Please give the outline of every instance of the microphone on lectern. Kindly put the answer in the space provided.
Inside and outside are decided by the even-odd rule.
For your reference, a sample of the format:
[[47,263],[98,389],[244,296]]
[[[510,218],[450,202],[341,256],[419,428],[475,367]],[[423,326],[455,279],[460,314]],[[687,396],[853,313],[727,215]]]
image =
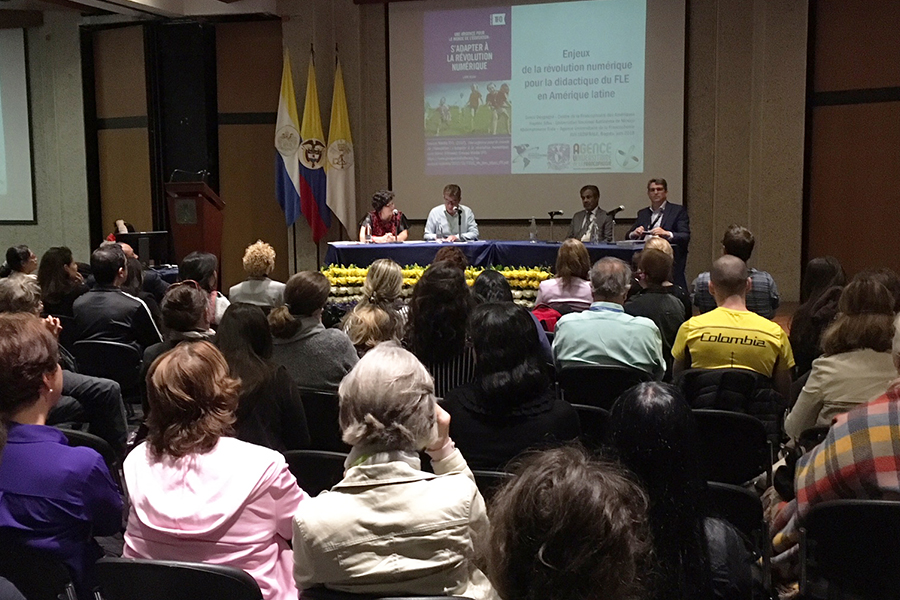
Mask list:
[[607,215],[613,217],[617,214],[625,209],[624,205],[620,205],[620,206],[616,208],[606,212]]

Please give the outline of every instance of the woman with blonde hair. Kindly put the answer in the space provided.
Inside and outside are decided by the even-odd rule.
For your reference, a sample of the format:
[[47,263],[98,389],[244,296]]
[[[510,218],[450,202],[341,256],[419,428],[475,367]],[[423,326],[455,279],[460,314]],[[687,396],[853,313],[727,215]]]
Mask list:
[[561,307],[580,312],[589,308],[593,300],[588,274],[591,266],[590,259],[586,248],[582,242],[574,238],[569,238],[564,241],[559,249],[556,264],[556,276],[540,283],[535,305],[545,304],[557,310]]
[[402,271],[400,266],[391,259],[377,259],[368,269],[363,287],[363,297],[350,313],[344,319],[343,330],[349,337],[360,357],[380,342],[391,340],[399,341],[402,336],[405,324],[406,306],[398,306],[402,283]]
[[863,272],[854,277],[841,294],[838,304],[838,316],[822,335],[823,355],[812,362],[812,370],[784,424],[785,433],[796,440],[803,431],[816,425],[830,425],[835,416],[882,395],[897,375],[891,352],[894,329],[894,297],[873,272]]
[[307,496],[298,486],[281,453],[231,437],[241,382],[229,376],[229,367],[220,351],[207,341],[182,344],[157,359],[150,368],[147,378],[150,411],[147,440],[135,448],[124,462],[124,475],[130,503],[123,556],[129,558],[188,561],[224,565],[244,570],[258,582],[264,600],[296,600],[297,594],[292,581],[291,519]]
[[275,309],[267,316],[274,342],[272,361],[284,366],[300,388],[335,392],[343,378],[358,361],[358,355],[347,334],[337,329],[326,329],[322,323],[321,316],[331,290],[329,280],[321,272],[303,271],[291,276],[286,284],[284,295],[285,304]]
[[259,240],[246,248],[242,261],[244,270],[248,275],[248,279],[231,287],[229,291],[229,300],[233,303],[241,302],[269,308],[280,306],[284,303],[283,298],[285,284],[271,279],[269,276],[274,269],[276,254],[274,248],[268,243]]
[[[411,353],[391,342],[381,344],[366,354],[340,385],[340,423],[344,441],[352,446],[341,483],[305,503],[294,517],[294,579],[300,590],[320,585],[335,591],[386,596],[463,596],[478,600],[495,598],[483,573],[477,569],[472,560],[473,538],[488,531],[486,508],[467,463],[449,436],[450,416],[436,404],[434,382],[423,365]],[[424,450],[431,457],[433,473],[422,472],[418,452]]]

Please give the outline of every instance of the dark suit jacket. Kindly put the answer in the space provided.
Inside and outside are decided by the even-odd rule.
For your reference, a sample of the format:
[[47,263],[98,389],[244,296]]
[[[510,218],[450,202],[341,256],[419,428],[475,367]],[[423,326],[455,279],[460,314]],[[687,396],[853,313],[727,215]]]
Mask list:
[[[683,252],[686,254],[689,241],[690,241],[690,227],[688,214],[682,205],[673,204],[667,202],[661,223],[662,228],[673,233],[673,238],[669,240],[673,247],[677,246],[682,248]],[[651,209],[648,207],[642,209],[638,212],[636,221],[630,229],[629,234],[640,226],[648,230],[651,220]]]
[[[583,210],[574,214],[571,223],[567,238],[576,238],[580,240],[586,232],[588,224],[587,211]],[[602,209],[598,207],[597,214],[598,227],[600,230],[600,241],[612,242],[613,236],[613,219]]]

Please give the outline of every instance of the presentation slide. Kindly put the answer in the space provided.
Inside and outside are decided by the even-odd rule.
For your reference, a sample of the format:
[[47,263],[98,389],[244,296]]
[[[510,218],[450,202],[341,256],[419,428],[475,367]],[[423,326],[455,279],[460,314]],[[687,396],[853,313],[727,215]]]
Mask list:
[[557,173],[643,172],[644,55],[646,19],[645,1],[588,0],[577,2],[428,12],[424,14],[424,71],[426,171],[428,175]]
[[0,30],[0,56],[4,57],[0,63],[0,222],[17,223],[35,222],[31,154],[30,122],[29,118],[24,33],[21,29]]
[[649,2],[645,0],[430,0],[426,2],[402,2],[389,4],[389,30],[391,185],[397,195],[397,206],[412,219],[423,219],[440,200],[445,184],[460,184],[464,201],[479,219],[514,219],[545,218],[550,210],[564,210],[563,220],[581,209],[579,191],[583,185],[597,185],[601,192],[600,206],[607,211],[624,204],[623,219],[632,218],[648,203],[646,188],[648,178],[667,178],[670,200],[681,204],[683,183],[685,1]]

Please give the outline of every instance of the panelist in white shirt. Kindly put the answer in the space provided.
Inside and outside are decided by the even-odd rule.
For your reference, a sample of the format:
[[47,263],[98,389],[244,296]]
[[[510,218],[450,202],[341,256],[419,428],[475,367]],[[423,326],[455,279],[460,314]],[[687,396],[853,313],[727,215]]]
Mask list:
[[478,239],[479,232],[473,211],[468,207],[461,204],[461,188],[455,184],[450,184],[444,187],[443,193],[444,203],[430,210],[425,227],[424,239],[428,241],[440,240],[451,241],[474,241]]

